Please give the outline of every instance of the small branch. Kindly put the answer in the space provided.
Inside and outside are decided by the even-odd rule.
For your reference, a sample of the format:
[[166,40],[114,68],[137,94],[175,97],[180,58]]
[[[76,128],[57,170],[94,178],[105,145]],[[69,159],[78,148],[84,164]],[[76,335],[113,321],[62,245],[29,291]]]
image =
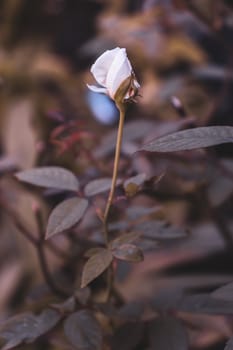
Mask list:
[[51,291],[58,296],[64,298],[65,296],[65,298],[69,296],[69,293],[65,292],[64,290],[60,288],[55,284],[53,279],[48,269],[48,267],[46,261],[46,257],[45,257],[43,244],[42,242],[38,242],[40,243],[36,245],[38,257],[40,263],[41,269],[45,280]]
[[105,239],[106,245],[108,242],[108,220],[110,209],[112,204],[115,191],[116,184],[117,178],[118,170],[120,155],[122,141],[123,129],[125,117],[125,108],[122,103],[122,105],[118,106],[120,113],[118,131],[116,144],[116,148],[115,155],[113,172],[112,179],[111,187],[108,198],[104,214],[103,222]]
[[106,295],[105,299],[106,297],[106,302],[109,302],[110,299],[113,286],[113,279],[114,277],[113,272],[113,268],[112,263],[107,270],[107,284]]
[[[107,236],[109,235],[108,230],[108,221],[110,209],[112,204],[115,191],[116,184],[118,172],[119,163],[121,147],[122,143],[123,130],[125,117],[125,106],[122,102],[122,104],[118,105],[117,106],[120,112],[116,146],[114,164],[113,171],[111,187],[108,198],[104,214],[103,223],[104,236],[105,240],[106,246],[108,246],[109,237]],[[113,271],[113,265],[111,264],[108,269],[107,272],[107,281],[106,298],[106,302],[108,302],[110,298],[113,287],[113,278],[114,280]]]
[[36,246],[38,257],[43,275],[46,282],[52,292],[58,296],[63,297],[68,297],[70,293],[68,293],[61,288],[56,285],[49,271],[44,250],[44,227],[42,214],[40,209],[37,209],[35,213],[39,234],[39,240]]
[[69,294],[60,288],[56,286],[52,278],[47,266],[46,259],[44,252],[44,245],[43,224],[41,215],[40,211],[36,212],[36,217],[40,236],[39,238],[35,238],[31,233],[25,226],[17,215],[13,210],[8,207],[4,206],[4,209],[6,212],[11,218],[16,227],[23,236],[34,246],[37,251],[39,261],[42,272],[45,280],[51,291],[58,296],[63,298],[69,296]]
[[219,230],[222,237],[225,242],[226,246],[226,249],[231,251],[232,253],[233,249],[233,238],[231,232],[222,215],[220,212],[220,210],[213,207],[211,207],[211,212],[213,220],[216,226]]
[[14,224],[19,231],[29,242],[35,246],[38,244],[38,239],[33,236],[30,231],[26,229],[26,228],[22,222],[19,218],[14,211],[9,208],[5,206],[4,205],[4,209],[6,213],[10,216],[13,221]]

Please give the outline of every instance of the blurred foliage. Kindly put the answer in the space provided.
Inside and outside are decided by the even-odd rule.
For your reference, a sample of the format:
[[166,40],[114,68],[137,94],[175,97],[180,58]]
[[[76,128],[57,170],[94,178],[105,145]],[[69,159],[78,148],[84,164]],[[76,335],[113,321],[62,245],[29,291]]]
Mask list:
[[[216,125],[232,125],[233,65],[233,7],[231,1],[189,0],[0,0],[0,237],[0,330],[2,349],[88,349],[162,350],[167,349],[223,349],[227,340],[233,336],[233,298],[232,294],[233,238],[232,204],[233,182],[233,149],[231,143],[203,150],[182,151],[174,153],[134,153],[150,140],[182,129]],[[120,165],[119,181],[111,216],[111,254],[104,248],[100,218],[105,206],[112,171],[118,115],[114,105],[108,98],[87,92],[86,84],[91,82],[90,66],[101,53],[116,46],[125,47],[142,87],[137,103],[128,107]],[[48,189],[19,182],[13,174],[37,167],[52,167],[66,168],[69,173],[64,179],[65,187],[57,186],[55,172]],[[91,261],[93,276],[98,276],[112,260],[115,280],[109,304],[105,302],[107,272],[100,276],[84,288],[80,288],[82,271],[88,256]],[[54,233],[62,222],[67,231],[45,241],[47,222],[51,211],[50,224]],[[74,193],[88,198],[88,208],[86,199],[72,200]],[[79,207],[75,212],[69,204],[77,200]],[[226,346],[227,350],[233,349],[231,338]],[[62,212],[57,212],[58,204],[63,206]]]

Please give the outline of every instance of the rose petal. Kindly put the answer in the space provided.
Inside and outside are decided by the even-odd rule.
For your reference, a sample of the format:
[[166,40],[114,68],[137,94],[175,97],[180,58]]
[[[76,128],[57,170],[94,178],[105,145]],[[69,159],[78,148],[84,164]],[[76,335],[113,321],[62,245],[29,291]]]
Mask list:
[[125,80],[131,75],[132,69],[131,65],[127,57],[126,51],[123,47],[122,49],[118,50],[117,54],[114,59],[112,63],[108,72],[106,82],[106,86],[111,97],[114,98],[114,96],[119,87],[120,87],[121,83]]
[[101,93],[107,94],[107,89],[103,87],[99,87],[94,85],[88,85],[87,83],[87,86],[91,91]]
[[105,51],[95,62],[92,66],[91,68],[91,72],[98,83],[103,86],[106,87],[106,80],[108,72],[117,54],[121,49],[118,46],[117,48],[110,50]]

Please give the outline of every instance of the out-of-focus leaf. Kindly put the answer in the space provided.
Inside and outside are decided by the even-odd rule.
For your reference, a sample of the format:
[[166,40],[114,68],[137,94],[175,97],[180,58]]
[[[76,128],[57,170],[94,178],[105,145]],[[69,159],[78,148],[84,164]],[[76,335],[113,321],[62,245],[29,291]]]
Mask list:
[[142,339],[143,337],[144,330],[143,323],[139,322],[129,322],[118,328],[114,334],[111,340],[111,345],[113,350],[131,350],[135,349]]
[[9,157],[5,156],[6,157],[2,156],[4,157],[0,157],[0,174],[7,173],[5,172],[10,172],[14,170],[16,170],[17,165],[15,160]]
[[81,287],[82,288],[86,286],[93,280],[101,274],[110,264],[113,258],[111,251],[107,250],[108,249],[103,249],[102,251],[96,254],[89,258],[89,259],[84,266],[82,274]]
[[149,215],[157,212],[161,210],[161,207],[159,206],[150,207],[136,206],[131,206],[126,210],[128,218],[133,220],[138,218],[142,216]]
[[233,337],[229,339],[225,347],[224,346],[224,350],[233,350]]
[[59,303],[55,303],[51,304],[52,308],[58,310],[60,314],[64,314],[62,315],[69,313],[74,312],[76,304],[75,298],[76,297],[72,296],[63,302]]
[[120,308],[118,310],[117,314],[121,319],[129,321],[135,321],[140,319],[143,314],[145,307],[145,303],[144,303],[140,301],[134,301],[125,304]]
[[[84,192],[86,196],[93,196],[98,194],[104,192],[108,191],[111,187],[112,179],[110,178],[100,178],[102,179],[97,179],[90,182],[85,186]],[[117,181],[117,185],[118,185],[122,182],[121,181],[119,178]]]
[[140,262],[144,259],[143,254],[141,249],[134,245],[125,243],[125,244],[120,245],[113,250],[112,252],[114,256],[115,257],[121,260],[123,260],[131,262]]
[[182,288],[176,287],[177,288],[169,287],[171,288],[163,289],[154,294],[156,295],[151,299],[151,305],[153,310],[162,312],[170,310],[175,309],[175,308],[177,304],[181,299],[183,297]]
[[[144,137],[152,130],[155,125],[155,124],[149,121],[145,121],[137,120],[139,121],[135,121],[127,123],[124,128],[123,133],[123,143],[130,141],[133,141]],[[100,145],[96,150],[94,154],[97,158],[100,158],[105,156],[109,154],[114,151],[117,137],[117,133],[118,132],[114,131],[106,135],[103,139]]]
[[158,220],[153,220],[149,221],[146,221],[139,224],[134,228],[137,232],[141,232],[142,233],[144,237],[152,239],[164,240],[168,239],[172,239],[183,238],[187,236],[187,232],[180,228],[175,227],[168,224],[167,222]]
[[[214,168],[214,170],[211,166],[210,173],[210,182],[207,191],[208,198],[212,206],[219,206],[231,196],[233,192],[233,178],[231,175],[233,172],[233,161],[229,159],[224,159],[222,160],[221,160],[218,168]],[[221,170],[221,165],[224,169],[224,171],[222,168]],[[225,173],[224,172],[225,169]]]
[[127,243],[131,243],[138,239],[140,237],[140,233],[136,232],[133,232],[129,233],[123,234],[110,242],[111,249],[114,249],[118,247],[123,244]]
[[94,247],[89,249],[85,252],[84,256],[87,258],[89,258],[94,255],[101,252],[106,250],[105,248],[101,247]]
[[78,301],[80,303],[83,305],[87,305],[86,304],[90,298],[91,295],[91,291],[89,287],[84,287],[86,288],[80,288],[75,291],[75,297]]
[[144,173],[140,173],[142,174],[139,174],[128,179],[124,181],[124,188],[127,187],[128,184],[133,183],[139,186],[143,184],[144,183],[146,179],[146,174]]
[[193,295],[187,296],[183,298],[177,304],[177,309],[180,310],[188,312],[196,313],[211,314],[229,315],[233,315],[233,301],[223,300],[211,297],[211,295],[209,294],[196,294],[198,295]]
[[233,282],[230,283],[225,285],[217,289],[213,292],[211,294],[212,297],[215,298],[228,301],[233,301]]
[[206,147],[227,143],[233,142],[233,127],[229,126],[211,126],[207,127],[201,127],[179,131],[175,133],[167,135],[151,141],[140,148],[139,151],[160,152],[171,152],[196,149]]
[[131,196],[135,195],[138,191],[141,185],[143,185],[146,179],[146,174],[144,173],[140,173],[142,174],[139,174],[126,180],[123,185],[127,196],[131,197]]
[[54,208],[49,217],[46,233],[46,239],[47,239],[54,235],[62,232],[73,227],[75,225],[81,220],[88,206],[88,200],[81,198],[75,197],[63,201],[59,205]]
[[66,190],[77,191],[79,188],[79,183],[77,179],[74,174],[70,171],[66,169],[61,167],[52,166],[50,167],[42,167],[34,168],[23,171],[17,173],[16,176],[20,181],[26,182],[37,186],[53,188],[61,189]]
[[91,312],[85,310],[81,310],[72,314],[65,320],[64,325],[64,331],[66,336],[72,345],[76,348],[80,350],[102,350],[102,332],[99,324]]
[[24,342],[28,343],[32,342],[40,336],[44,334],[50,330],[58,323],[62,316],[56,311],[51,309],[46,309],[38,316],[34,315],[30,313],[21,314],[11,318],[4,323],[0,327],[0,336],[6,340],[6,344],[3,346],[2,350],[8,350]]
[[149,339],[150,349],[163,350],[188,350],[189,347],[188,342],[188,338],[184,327],[180,321],[174,318],[170,317],[163,318],[159,318],[149,323]]

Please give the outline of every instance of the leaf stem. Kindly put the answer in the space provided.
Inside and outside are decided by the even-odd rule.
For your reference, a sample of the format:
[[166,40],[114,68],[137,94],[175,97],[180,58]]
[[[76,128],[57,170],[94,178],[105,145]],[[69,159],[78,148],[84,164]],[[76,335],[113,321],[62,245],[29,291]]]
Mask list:
[[106,244],[107,246],[108,242],[108,220],[110,209],[112,204],[115,191],[116,184],[117,178],[118,170],[120,155],[122,141],[123,129],[125,117],[125,105],[121,104],[117,105],[117,106],[120,112],[119,122],[118,129],[116,145],[114,164],[113,171],[111,187],[108,198],[104,214],[103,220],[104,236]]

